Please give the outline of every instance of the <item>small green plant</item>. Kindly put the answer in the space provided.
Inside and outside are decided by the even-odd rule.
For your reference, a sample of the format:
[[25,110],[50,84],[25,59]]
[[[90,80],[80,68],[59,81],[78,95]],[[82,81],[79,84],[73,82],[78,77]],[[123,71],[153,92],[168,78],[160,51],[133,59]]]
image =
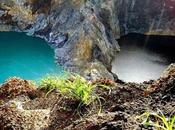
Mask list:
[[48,95],[51,91],[56,90],[60,92],[62,94],[71,98],[77,99],[78,100],[82,103],[86,105],[88,105],[96,99],[99,97],[94,92],[96,85],[94,85],[90,82],[87,81],[83,78],[77,75],[75,76],[74,76],[72,81],[68,79],[64,79],[56,76],[48,76],[44,78],[40,81],[40,87],[46,89],[48,91],[46,95]]
[[151,126],[155,128],[157,130],[175,130],[175,115],[171,116],[173,117],[167,118],[166,118],[164,114],[159,110],[159,113],[153,112],[146,112],[141,115],[135,118],[143,121],[142,122],[141,124],[145,126]]
[[51,91],[55,90],[59,90],[61,94],[63,94],[67,92],[67,88],[65,86],[66,80],[62,78],[60,78],[56,76],[46,76],[45,78],[41,79],[40,83],[39,84],[40,88],[45,89],[47,92],[46,97]]

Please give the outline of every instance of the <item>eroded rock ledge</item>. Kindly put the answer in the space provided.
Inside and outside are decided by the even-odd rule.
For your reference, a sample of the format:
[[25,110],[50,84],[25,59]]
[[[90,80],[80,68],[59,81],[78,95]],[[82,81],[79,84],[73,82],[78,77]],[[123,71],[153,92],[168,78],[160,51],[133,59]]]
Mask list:
[[58,63],[62,65],[67,69],[90,77],[94,74],[100,75],[106,77],[113,77],[110,73],[111,69],[111,63],[116,51],[120,51],[116,39],[123,35],[132,32],[146,34],[169,35],[175,35],[175,1],[169,0],[164,1],[162,0],[90,0],[21,0],[1,0],[0,5],[0,31],[12,31],[25,32],[29,35],[40,37],[45,39],[55,50],[55,57]]

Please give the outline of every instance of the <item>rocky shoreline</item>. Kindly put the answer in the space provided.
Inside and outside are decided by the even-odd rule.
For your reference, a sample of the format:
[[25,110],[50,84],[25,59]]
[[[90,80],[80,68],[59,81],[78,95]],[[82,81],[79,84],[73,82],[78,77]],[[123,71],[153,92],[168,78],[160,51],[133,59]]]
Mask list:
[[[19,129],[20,130],[24,129],[27,130],[135,130],[143,130],[154,129],[150,126],[146,127],[136,120],[136,117],[140,115],[146,111],[157,111],[157,109],[161,110],[165,116],[174,115],[175,113],[174,109],[175,105],[175,66],[173,63],[162,75],[158,80],[153,81],[145,82],[141,84],[131,83],[127,83],[119,81],[114,82],[107,79],[100,79],[92,82],[95,84],[101,83],[107,85],[109,89],[97,87],[95,92],[100,98],[101,105],[99,107],[99,102],[94,101],[90,105],[78,107],[79,101],[72,98],[69,98],[64,95],[62,95],[57,91],[53,91],[46,96],[47,92],[43,90],[36,87],[32,82],[16,78],[12,78],[10,79],[0,87],[0,130],[8,130],[10,129],[15,130]],[[102,110],[99,113],[99,108]]]

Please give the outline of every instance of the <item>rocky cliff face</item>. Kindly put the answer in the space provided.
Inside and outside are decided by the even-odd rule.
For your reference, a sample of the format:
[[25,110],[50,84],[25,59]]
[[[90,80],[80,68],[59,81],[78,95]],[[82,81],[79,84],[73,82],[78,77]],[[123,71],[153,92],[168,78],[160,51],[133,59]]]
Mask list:
[[175,35],[175,0],[100,0],[1,0],[0,5],[0,31],[12,31],[25,32],[29,35],[36,36],[43,38],[55,49],[55,57],[58,63],[62,65],[67,69],[90,77],[94,74],[103,76],[112,77],[110,73],[111,69],[111,63],[116,51],[120,51],[116,39],[123,35],[132,32],[147,34],[170,35]]
[[119,11],[118,15],[120,26],[121,33],[124,34],[132,32],[148,34],[163,35],[175,35],[175,1],[173,0],[153,0],[155,1],[149,0],[118,0],[121,2],[117,2],[118,4]]

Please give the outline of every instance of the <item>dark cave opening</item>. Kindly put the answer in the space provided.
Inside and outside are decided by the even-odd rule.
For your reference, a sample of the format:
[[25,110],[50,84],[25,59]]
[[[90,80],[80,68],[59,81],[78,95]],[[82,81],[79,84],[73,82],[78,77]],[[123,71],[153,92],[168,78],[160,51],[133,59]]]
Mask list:
[[163,71],[167,68],[170,64],[175,62],[175,38],[174,36],[170,36],[150,35],[144,35],[135,33],[131,33],[129,34],[121,37],[118,41],[121,48],[121,51],[117,54],[115,59],[113,63],[113,67],[112,71],[117,74],[119,78],[125,81],[132,82],[142,82],[148,80],[154,79],[158,79]]

